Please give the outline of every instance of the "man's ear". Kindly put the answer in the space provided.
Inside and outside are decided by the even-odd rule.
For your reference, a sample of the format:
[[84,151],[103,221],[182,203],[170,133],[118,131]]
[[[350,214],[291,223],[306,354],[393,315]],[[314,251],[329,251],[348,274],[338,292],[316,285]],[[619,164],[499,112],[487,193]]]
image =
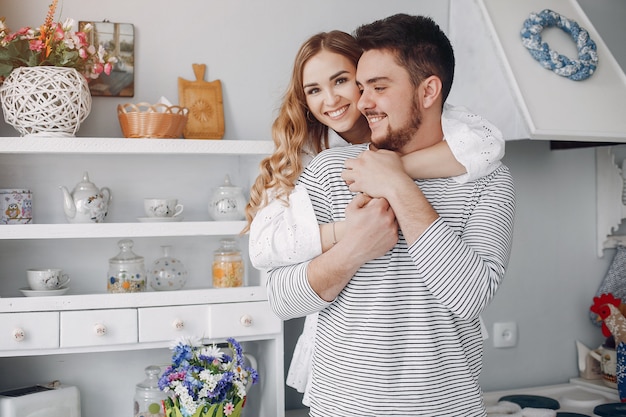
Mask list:
[[420,93],[422,101],[423,108],[429,108],[439,102],[441,97],[442,83],[439,77],[433,75],[423,80],[420,86]]

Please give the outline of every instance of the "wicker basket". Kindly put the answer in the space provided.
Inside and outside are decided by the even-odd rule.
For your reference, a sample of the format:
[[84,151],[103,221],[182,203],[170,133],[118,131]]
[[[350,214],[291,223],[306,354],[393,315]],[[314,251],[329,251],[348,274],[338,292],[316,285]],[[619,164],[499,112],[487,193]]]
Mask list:
[[153,105],[148,103],[140,103],[136,104],[128,103],[122,105],[118,105],[118,116],[123,135],[127,138],[180,138],[186,125],[188,114],[188,108],[179,106],[168,106],[162,103],[158,103]]

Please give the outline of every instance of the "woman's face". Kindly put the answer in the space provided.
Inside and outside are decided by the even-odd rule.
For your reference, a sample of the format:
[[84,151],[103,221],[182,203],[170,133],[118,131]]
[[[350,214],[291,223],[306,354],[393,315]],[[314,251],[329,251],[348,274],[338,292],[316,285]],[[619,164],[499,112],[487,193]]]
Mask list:
[[343,138],[352,143],[360,143],[368,141],[370,137],[363,137],[363,128],[366,124],[357,106],[360,96],[360,92],[355,80],[356,67],[349,59],[342,55],[327,51],[322,51],[309,59],[303,67],[303,86],[307,104],[312,115],[320,122],[340,134]]

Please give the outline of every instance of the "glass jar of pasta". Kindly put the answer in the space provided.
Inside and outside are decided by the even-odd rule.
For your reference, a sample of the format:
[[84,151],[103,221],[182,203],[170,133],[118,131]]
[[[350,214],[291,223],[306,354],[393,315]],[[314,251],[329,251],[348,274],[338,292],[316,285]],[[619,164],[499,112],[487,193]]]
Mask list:
[[213,287],[218,288],[235,287],[239,287],[243,286],[244,276],[244,266],[243,259],[236,240],[232,239],[221,239],[220,246],[214,253],[214,258],[212,270],[213,276]]
[[146,290],[146,272],[144,264],[144,258],[135,254],[132,250],[133,245],[133,241],[129,239],[124,239],[117,242],[120,249],[119,255],[109,259],[109,267],[107,281],[107,291],[110,293],[120,293],[141,292]]

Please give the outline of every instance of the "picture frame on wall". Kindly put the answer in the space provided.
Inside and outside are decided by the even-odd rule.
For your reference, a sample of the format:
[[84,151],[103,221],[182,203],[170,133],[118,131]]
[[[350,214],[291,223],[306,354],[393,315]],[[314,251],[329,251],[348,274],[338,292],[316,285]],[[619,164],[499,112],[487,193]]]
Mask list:
[[134,65],[135,61],[134,42],[134,25],[127,23],[117,23],[105,21],[101,22],[95,22],[79,21],[79,30],[82,31],[86,24],[91,24],[93,28],[88,34],[91,45],[102,45],[109,54],[116,57],[118,61],[114,64],[110,75],[103,74],[97,79],[93,80],[89,80],[89,85],[92,96],[134,97]]

